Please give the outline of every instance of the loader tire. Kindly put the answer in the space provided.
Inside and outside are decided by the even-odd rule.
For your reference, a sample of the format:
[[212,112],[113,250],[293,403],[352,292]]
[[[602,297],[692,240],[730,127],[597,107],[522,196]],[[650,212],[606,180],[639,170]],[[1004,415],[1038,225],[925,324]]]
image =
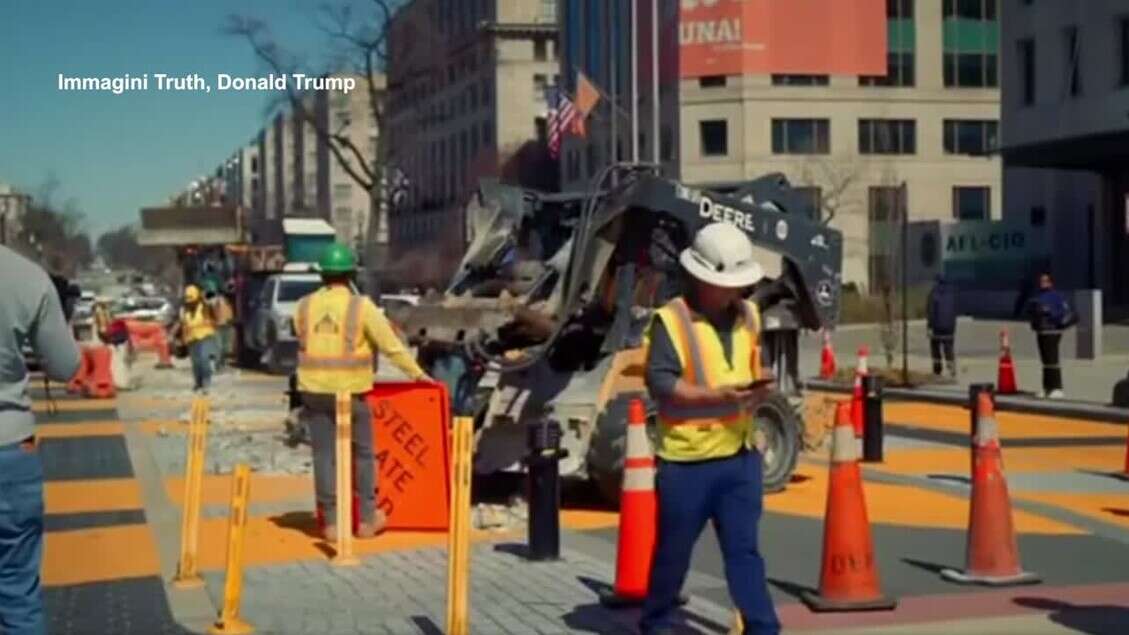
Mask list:
[[608,401],[597,419],[597,423],[590,442],[587,460],[588,476],[596,487],[602,499],[613,506],[618,506],[621,491],[626,450],[626,421],[631,395],[620,395]]
[[763,489],[767,494],[784,490],[791,478],[796,466],[802,441],[803,424],[801,418],[783,393],[775,392],[757,409],[756,418],[758,430],[764,435],[766,446],[763,452]]
[[[766,443],[763,470],[763,486],[766,493],[783,491],[791,479],[797,463],[801,440],[802,421],[784,394],[778,392],[772,394],[758,409],[756,417],[759,430],[763,433]],[[626,420],[630,396],[619,396],[609,401],[597,421],[597,425],[590,442],[587,463],[588,475],[605,501],[618,507],[621,491],[626,450]],[[653,422],[654,408],[647,399],[648,422]]]

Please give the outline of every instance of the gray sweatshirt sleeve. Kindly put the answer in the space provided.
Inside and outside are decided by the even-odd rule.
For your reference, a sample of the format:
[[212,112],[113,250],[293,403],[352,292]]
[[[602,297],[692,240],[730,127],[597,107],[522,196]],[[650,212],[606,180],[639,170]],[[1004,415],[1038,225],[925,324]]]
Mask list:
[[43,365],[44,371],[50,379],[59,382],[67,382],[73,377],[79,368],[80,358],[79,350],[64,316],[57,294],[49,282],[44,288],[29,334],[29,338]]
[[645,368],[645,381],[650,394],[654,397],[666,397],[672,394],[676,385],[682,374],[681,363],[670,336],[661,319],[656,318],[651,326],[650,346]]

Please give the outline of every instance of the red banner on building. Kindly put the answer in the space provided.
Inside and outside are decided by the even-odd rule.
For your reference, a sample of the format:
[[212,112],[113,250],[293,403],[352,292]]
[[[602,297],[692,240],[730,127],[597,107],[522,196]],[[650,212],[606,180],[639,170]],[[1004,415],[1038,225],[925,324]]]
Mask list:
[[680,71],[683,78],[713,75],[776,74],[885,75],[887,68],[887,36],[886,3],[882,0],[681,0],[680,23]]

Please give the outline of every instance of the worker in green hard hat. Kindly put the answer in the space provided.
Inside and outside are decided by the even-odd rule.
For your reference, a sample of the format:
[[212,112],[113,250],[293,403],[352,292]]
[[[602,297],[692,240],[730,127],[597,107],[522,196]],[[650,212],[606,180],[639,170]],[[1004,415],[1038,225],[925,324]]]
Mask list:
[[352,445],[355,474],[355,490],[360,500],[359,538],[373,537],[384,529],[387,519],[384,511],[376,509],[374,451],[370,410],[363,396],[372,388],[376,355],[381,353],[413,380],[430,380],[413,358],[380,309],[369,298],[354,294],[351,282],[356,270],[354,253],[345,245],[334,243],[327,247],[318,262],[324,286],[299,301],[293,326],[299,342],[297,384],[303,407],[300,418],[309,431],[313,449],[316,499],[325,524],[323,532],[326,540],[336,541],[337,531],[350,529],[336,527],[335,440],[336,413],[335,394],[345,392],[352,394]]

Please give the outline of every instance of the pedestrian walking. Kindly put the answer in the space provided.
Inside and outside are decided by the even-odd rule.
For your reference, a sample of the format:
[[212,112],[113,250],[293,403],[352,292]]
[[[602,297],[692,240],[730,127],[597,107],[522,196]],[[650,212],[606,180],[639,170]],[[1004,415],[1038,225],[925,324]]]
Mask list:
[[942,360],[950,378],[955,379],[957,374],[954,354],[957,319],[957,287],[945,279],[943,274],[938,274],[934,285],[930,292],[928,300],[927,325],[934,375],[940,376],[943,370]]
[[413,380],[430,380],[395,334],[384,314],[370,299],[353,293],[352,280],[356,272],[355,256],[348,247],[335,242],[326,249],[319,261],[323,287],[299,300],[293,326],[299,342],[297,385],[302,404],[299,420],[309,432],[313,450],[316,499],[327,521],[323,535],[328,542],[336,541],[338,528],[332,524],[336,516],[335,450],[336,394],[342,392],[352,393],[352,445],[356,492],[360,500],[359,538],[370,538],[381,532],[388,521],[384,511],[376,509],[376,474],[370,410],[363,396],[372,388],[377,353],[382,354]]
[[224,293],[219,292],[213,282],[209,282],[206,295],[215,318],[216,330],[216,372],[224,372],[227,367],[227,358],[231,350],[234,331],[234,312],[231,304]]
[[1054,287],[1052,276],[1048,273],[1042,273],[1038,280],[1038,293],[1028,301],[1026,308],[1032,328],[1036,335],[1040,358],[1043,368],[1043,394],[1045,398],[1058,399],[1064,398],[1062,374],[1060,362],[1060,345],[1063,331],[1077,323],[1078,318],[1063,294],[1057,291]]
[[742,615],[746,633],[777,634],[780,626],[767,588],[764,563],[758,549],[758,525],[762,510],[762,457],[755,441],[754,410],[768,396],[769,386],[753,383],[763,377],[760,361],[760,317],[757,305],[743,299],[744,292],[763,277],[762,267],[755,260],[751,242],[741,229],[723,222],[705,226],[679,258],[689,277],[689,292],[658,310],[647,334],[646,385],[658,408],[658,461],[655,486],[659,509],[656,546],[649,587],[640,625],[644,635],[671,631],[670,619],[690,565],[692,550],[707,522],[712,519],[721,546],[730,596]]
[[0,632],[34,635],[46,633],[40,575],[44,525],[43,468],[38,450],[32,404],[27,389],[29,376],[21,348],[25,342],[34,350],[48,379],[65,383],[74,376],[80,365],[80,354],[64,315],[59,293],[45,271],[8,248],[0,246],[0,319],[0,420]]
[[215,318],[209,304],[203,300],[199,287],[189,284],[184,291],[184,304],[181,309],[177,329],[180,340],[188,347],[194,382],[194,392],[207,394],[210,388],[213,372],[213,361],[215,345]]

